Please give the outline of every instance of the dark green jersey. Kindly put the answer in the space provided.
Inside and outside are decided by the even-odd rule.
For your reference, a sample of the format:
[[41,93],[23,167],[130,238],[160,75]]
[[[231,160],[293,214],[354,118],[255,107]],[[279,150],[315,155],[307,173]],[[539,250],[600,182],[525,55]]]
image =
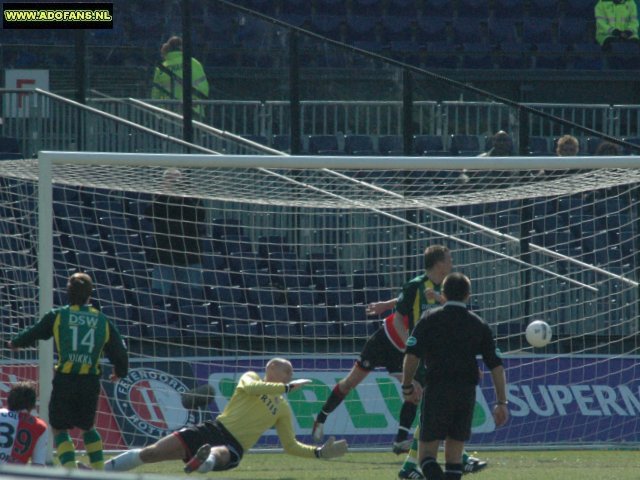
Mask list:
[[55,368],[58,373],[65,373],[100,375],[100,369],[99,362],[103,351],[114,366],[115,372],[118,377],[126,377],[128,366],[128,357],[126,349],[118,331],[106,317],[98,310],[90,305],[79,306],[75,305],[53,309],[45,315],[38,323],[18,334],[11,342],[17,347],[21,347],[34,345],[37,340],[46,340],[53,336],[58,354],[58,361]]
[[408,331],[411,332],[425,310],[439,306],[439,302],[435,299],[431,300],[427,299],[425,292],[426,289],[433,289],[435,292],[440,293],[440,286],[433,283],[425,273],[416,277],[404,284],[396,305],[396,311],[408,317]]

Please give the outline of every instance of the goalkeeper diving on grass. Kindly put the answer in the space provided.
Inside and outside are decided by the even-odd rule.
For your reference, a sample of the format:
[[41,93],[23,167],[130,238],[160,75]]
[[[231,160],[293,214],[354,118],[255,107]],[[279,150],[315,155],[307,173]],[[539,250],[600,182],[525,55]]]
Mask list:
[[291,408],[283,395],[311,382],[305,379],[293,380],[293,367],[287,359],[273,358],[267,364],[263,381],[256,372],[250,371],[242,375],[230,400],[220,415],[213,421],[206,421],[199,425],[186,427],[163,438],[154,444],[140,449],[130,450],[107,461],[104,469],[108,471],[128,471],[143,464],[182,459],[185,463],[185,473],[197,472],[204,473],[231,469],[238,466],[245,452],[251,448],[266,430],[275,427],[285,453],[301,457],[327,459],[342,456],[347,452],[346,440],[335,440],[332,436],[320,447],[303,444],[296,439],[293,427]]

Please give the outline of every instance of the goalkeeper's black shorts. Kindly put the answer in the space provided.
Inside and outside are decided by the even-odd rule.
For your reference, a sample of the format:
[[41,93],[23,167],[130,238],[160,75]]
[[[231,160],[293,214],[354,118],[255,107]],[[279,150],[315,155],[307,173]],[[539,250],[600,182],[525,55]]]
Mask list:
[[223,466],[215,465],[214,471],[233,469],[239,465],[243,455],[243,448],[228,430],[221,423],[215,421],[206,421],[201,424],[184,428],[174,433],[184,445],[187,455],[183,460],[186,463],[191,459],[202,445],[208,444],[213,447],[220,446],[226,446],[230,453],[230,460],[228,464]]

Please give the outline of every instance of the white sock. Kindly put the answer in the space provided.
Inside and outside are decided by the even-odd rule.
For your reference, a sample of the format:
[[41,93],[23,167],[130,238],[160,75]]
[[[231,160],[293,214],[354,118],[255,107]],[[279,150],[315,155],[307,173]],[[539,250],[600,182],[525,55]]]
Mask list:
[[207,459],[197,470],[200,473],[206,473],[212,471],[215,466],[216,462],[216,458],[214,454],[212,452]]
[[140,455],[141,449],[134,449],[125,452],[117,456],[112,458],[105,462],[104,467],[104,471],[127,471],[137,467],[145,463],[141,460]]

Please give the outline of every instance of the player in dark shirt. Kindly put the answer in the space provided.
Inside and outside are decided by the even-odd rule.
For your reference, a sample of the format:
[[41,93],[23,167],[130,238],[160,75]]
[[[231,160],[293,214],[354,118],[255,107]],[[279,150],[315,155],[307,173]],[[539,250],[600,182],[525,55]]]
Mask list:
[[49,421],[53,431],[59,461],[65,468],[76,468],[74,445],[68,431],[75,426],[83,430],[83,440],[93,469],[102,469],[104,464],[102,441],[100,435],[94,426],[95,417],[100,390],[101,369],[99,363],[103,351],[114,366],[113,380],[126,376],[128,371],[128,356],[126,348],[116,328],[101,312],[88,303],[93,289],[91,278],[86,273],[75,273],[68,279],[67,288],[69,305],[53,309],[34,325],[21,332],[8,343],[11,349],[36,345],[38,340],[54,339],[58,356],[49,406]]
[[[422,406],[419,445],[419,458],[422,471],[427,480],[458,480],[463,475],[462,456],[465,442],[470,438],[476,388],[479,380],[479,373],[476,356],[480,355],[491,372],[496,395],[496,403],[493,413],[496,426],[502,426],[508,419],[505,372],[490,329],[487,323],[465,307],[470,294],[470,280],[461,273],[451,273],[444,279],[442,293],[447,302],[442,307],[426,311],[408,339],[404,359],[402,388],[405,398],[412,399],[422,394]],[[426,366],[425,392],[420,392],[413,381],[421,358]],[[436,460],[439,446],[443,439],[445,444],[446,477]]]

